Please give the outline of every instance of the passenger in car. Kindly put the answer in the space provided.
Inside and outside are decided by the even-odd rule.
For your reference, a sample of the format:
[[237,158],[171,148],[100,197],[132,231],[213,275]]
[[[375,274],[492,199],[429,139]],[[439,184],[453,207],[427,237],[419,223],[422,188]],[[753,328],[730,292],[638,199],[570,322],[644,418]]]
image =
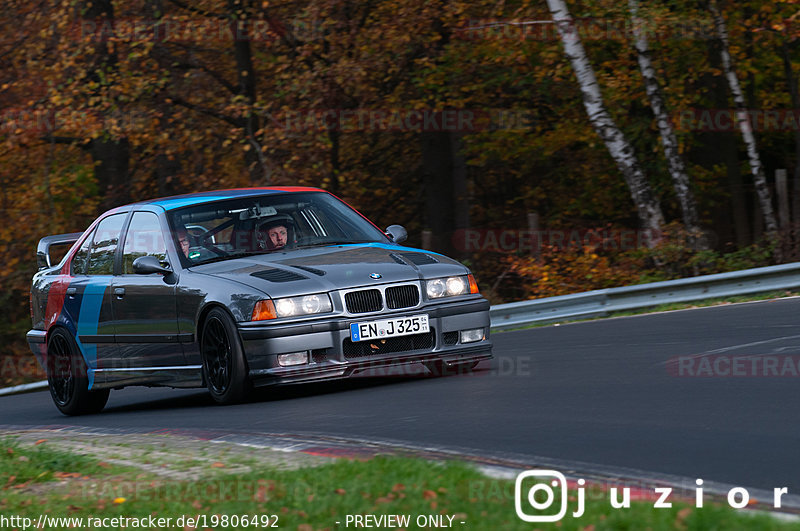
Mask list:
[[188,232],[184,229],[179,229],[177,232],[178,240],[180,247],[181,251],[183,252],[184,256],[189,257],[190,242]]

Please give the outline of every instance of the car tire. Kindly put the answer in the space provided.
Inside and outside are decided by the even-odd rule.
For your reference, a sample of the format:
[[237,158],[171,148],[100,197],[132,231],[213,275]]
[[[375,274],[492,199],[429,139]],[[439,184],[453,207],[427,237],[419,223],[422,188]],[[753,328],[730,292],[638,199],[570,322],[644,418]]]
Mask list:
[[479,363],[479,361],[462,363],[448,366],[444,361],[435,361],[424,364],[431,374],[438,377],[470,373]]
[[214,308],[209,312],[204,321],[200,346],[202,358],[204,379],[211,395],[215,401],[221,404],[233,404],[241,402],[250,394],[251,386],[248,376],[248,370],[238,332],[233,320],[227,312],[220,308]]
[[88,372],[86,364],[72,336],[65,329],[57,328],[52,331],[48,340],[47,355],[47,368],[48,384],[53,401],[61,413],[70,416],[98,413],[105,407],[109,397],[110,389],[90,391],[88,387]]

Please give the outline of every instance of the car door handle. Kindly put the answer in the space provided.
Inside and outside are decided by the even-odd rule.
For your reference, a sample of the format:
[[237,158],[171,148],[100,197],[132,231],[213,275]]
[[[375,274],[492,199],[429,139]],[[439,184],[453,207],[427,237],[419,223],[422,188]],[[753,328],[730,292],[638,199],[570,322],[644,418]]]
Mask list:
[[125,293],[125,288],[115,288],[114,291],[114,295],[115,295],[117,299],[121,299],[124,297]]
[[74,298],[77,292],[77,288],[73,287],[69,287],[71,288],[67,288],[66,293],[70,298]]

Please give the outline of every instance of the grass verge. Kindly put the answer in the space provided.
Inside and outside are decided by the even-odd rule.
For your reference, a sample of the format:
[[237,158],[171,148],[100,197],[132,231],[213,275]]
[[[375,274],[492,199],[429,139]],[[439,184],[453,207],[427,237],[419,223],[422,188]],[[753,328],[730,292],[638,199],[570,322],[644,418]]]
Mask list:
[[[22,447],[11,438],[1,438],[0,443],[0,485],[4,490],[9,492],[20,491],[37,484],[72,478],[86,478],[90,476],[105,475],[112,467],[107,463],[87,457],[54,449],[44,445],[47,441],[43,439],[36,441],[32,447]],[[116,467],[116,473],[128,473],[135,472],[137,468],[127,467]]]
[[[347,515],[397,515],[408,519],[408,524],[395,521],[389,527],[415,529],[437,523],[456,529],[530,529],[537,526],[519,520],[514,509],[514,482],[507,480],[488,478],[470,466],[458,462],[434,463],[419,459],[380,456],[367,460],[337,460],[320,466],[290,470],[258,466],[258,451],[253,452],[248,473],[223,474],[224,462],[212,475],[194,480],[176,480],[133,472],[128,468],[102,464],[89,457],[79,457],[46,446],[29,447],[6,438],[0,446],[4,456],[0,462],[0,472],[4,478],[15,477],[0,488],[0,514],[38,521],[41,514],[57,518],[84,519],[67,522],[49,522],[49,528],[98,527],[101,518],[135,518],[154,528],[151,518],[171,518],[165,527],[191,529],[259,528],[277,522],[277,527],[298,530],[354,528],[352,520],[348,526]],[[557,525],[562,529],[753,529],[757,530],[800,529],[800,525],[780,521],[765,515],[739,512],[708,501],[702,509],[674,501],[671,509],[654,509],[651,501],[632,501],[629,509],[611,509],[606,492],[588,491],[585,514],[579,518],[569,516],[576,505],[573,491],[569,493],[569,514]],[[73,471],[69,476],[59,473],[65,470]],[[247,526],[240,519],[248,515]],[[106,520],[121,528],[124,524]],[[129,520],[126,527],[138,527]],[[553,524],[537,524],[541,529]]]

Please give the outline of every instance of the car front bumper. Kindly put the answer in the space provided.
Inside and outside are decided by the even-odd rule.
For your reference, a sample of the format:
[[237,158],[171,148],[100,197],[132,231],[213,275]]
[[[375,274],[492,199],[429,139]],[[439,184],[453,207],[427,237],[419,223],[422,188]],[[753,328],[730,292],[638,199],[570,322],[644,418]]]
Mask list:
[[[270,326],[258,323],[240,323],[239,328],[249,368],[249,375],[255,386],[290,384],[346,378],[370,369],[378,369],[388,375],[416,374],[410,366],[417,364],[441,363],[449,367],[465,365],[492,358],[492,344],[489,334],[489,303],[484,298],[455,302],[448,302],[410,310],[386,312],[362,316],[338,316],[326,319],[317,319],[300,323]],[[350,338],[350,324],[394,317],[424,314],[429,316],[430,333],[380,340],[353,343]],[[307,351],[309,364],[284,367],[278,364],[277,355]],[[484,328],[484,340],[466,344],[460,344],[460,330]]]

